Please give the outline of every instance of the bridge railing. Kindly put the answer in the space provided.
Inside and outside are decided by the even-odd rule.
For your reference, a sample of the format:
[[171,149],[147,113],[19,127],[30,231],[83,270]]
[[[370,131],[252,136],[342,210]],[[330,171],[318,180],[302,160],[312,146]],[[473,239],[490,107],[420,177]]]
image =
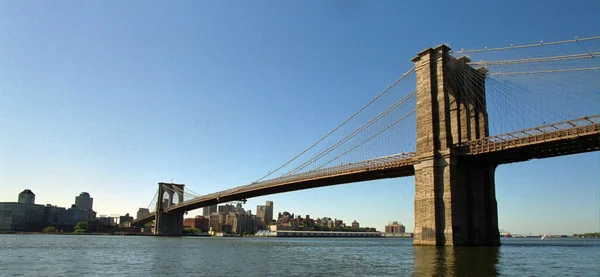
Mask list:
[[499,135],[488,137],[459,144],[457,146],[472,155],[491,152],[538,142],[549,141],[564,138],[587,134],[599,131],[600,115],[594,115],[566,121],[554,123],[532,128],[521,130]]
[[296,174],[288,175],[259,182],[255,182],[247,185],[237,187],[230,189],[201,196],[197,198],[184,201],[176,205],[177,206],[185,205],[201,198],[204,199],[218,198],[227,195],[265,188],[293,182],[300,182],[322,177],[332,176],[354,172],[380,170],[411,164],[412,160],[417,154],[413,152],[408,152],[363,161],[355,163],[351,163],[342,165],[314,170]]

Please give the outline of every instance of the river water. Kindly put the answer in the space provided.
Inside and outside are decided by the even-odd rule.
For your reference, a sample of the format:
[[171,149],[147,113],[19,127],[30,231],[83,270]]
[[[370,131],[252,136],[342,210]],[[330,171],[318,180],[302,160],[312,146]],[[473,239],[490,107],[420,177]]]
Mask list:
[[185,237],[177,238],[154,237],[64,235],[0,235],[0,276],[322,276],[600,276],[600,240],[590,239],[550,239],[546,240],[517,238],[502,239],[502,247],[486,248],[414,247],[411,239],[353,238],[270,238],[248,237],[238,238]]

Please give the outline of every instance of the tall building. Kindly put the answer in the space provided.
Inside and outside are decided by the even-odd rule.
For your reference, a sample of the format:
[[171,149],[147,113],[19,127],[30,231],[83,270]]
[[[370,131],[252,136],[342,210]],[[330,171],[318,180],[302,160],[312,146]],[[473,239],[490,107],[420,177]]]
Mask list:
[[203,207],[203,216],[207,217],[211,214],[215,212],[217,212],[217,205],[211,205],[213,206],[209,206]]
[[351,225],[353,229],[354,228],[358,228],[360,227],[359,223],[355,220],[354,220]]
[[232,230],[231,231],[232,233],[241,234],[242,232],[246,232],[246,217],[245,213],[240,213],[230,212],[230,213],[226,215],[226,225],[231,225]]
[[31,190],[27,189],[26,189],[18,195],[18,203],[33,204],[35,204],[35,195]]
[[218,213],[212,213],[209,217],[209,227],[212,228],[213,231],[218,232],[222,231],[222,227],[225,223],[225,215],[217,212]]
[[136,215],[136,219],[139,219],[145,216],[150,214],[149,209],[147,208],[139,208]]
[[270,224],[273,220],[273,212],[274,206],[272,201],[266,201],[266,204],[267,208],[265,221]]
[[93,210],[93,198],[90,197],[89,193],[85,192],[81,192],[79,196],[76,196],[75,200],[75,204],[77,207],[79,209],[91,211]]
[[227,214],[235,211],[235,206],[234,206],[230,204],[226,204],[224,205],[218,206],[218,212],[220,213]]
[[385,232],[388,233],[405,233],[405,226],[401,224],[400,224],[396,221],[395,221],[390,224],[388,224],[385,228]]
[[257,208],[257,212],[256,216],[260,218],[261,219],[261,223],[266,230],[267,225],[271,224],[273,220],[273,208],[274,206],[272,201],[266,201],[266,205],[258,205]]

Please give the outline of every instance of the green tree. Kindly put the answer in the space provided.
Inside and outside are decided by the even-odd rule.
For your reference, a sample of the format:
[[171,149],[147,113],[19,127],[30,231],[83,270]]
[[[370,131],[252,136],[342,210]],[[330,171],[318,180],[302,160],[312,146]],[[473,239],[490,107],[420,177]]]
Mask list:
[[57,229],[53,226],[49,226],[45,228],[41,231],[44,233],[56,233],[57,231]]
[[89,225],[88,222],[82,221],[81,222],[77,222],[75,226],[75,229],[74,233],[85,233],[88,229]]

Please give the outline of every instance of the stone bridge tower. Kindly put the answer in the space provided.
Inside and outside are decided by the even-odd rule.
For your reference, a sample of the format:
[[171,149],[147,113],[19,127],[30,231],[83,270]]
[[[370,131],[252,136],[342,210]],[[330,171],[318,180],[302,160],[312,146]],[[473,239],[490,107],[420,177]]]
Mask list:
[[[181,236],[183,232],[183,212],[165,212],[165,208],[172,206],[176,196],[179,203],[183,202],[184,198],[183,196],[184,192],[184,184],[163,183],[162,182],[157,184],[159,185],[155,221],[155,235],[176,236]],[[166,193],[168,197],[164,197]]]
[[413,60],[416,72],[417,104],[416,109],[417,131],[416,149],[418,162],[415,166],[415,218],[414,245],[446,245],[450,246],[477,245],[499,245],[499,238],[494,176],[496,165],[461,155],[455,144],[489,136],[485,92],[485,68],[475,70],[467,64],[468,58],[455,59],[449,55],[450,48],[443,44],[433,49],[429,48],[421,52]]

